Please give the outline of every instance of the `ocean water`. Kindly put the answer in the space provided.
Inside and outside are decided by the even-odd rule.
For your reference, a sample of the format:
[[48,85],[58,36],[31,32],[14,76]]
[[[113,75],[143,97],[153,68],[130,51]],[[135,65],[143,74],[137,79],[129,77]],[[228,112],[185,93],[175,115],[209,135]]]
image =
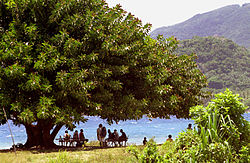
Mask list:
[[[172,117],[169,119],[160,119],[158,118],[150,120],[145,117],[137,121],[135,120],[122,121],[117,124],[108,125],[107,122],[97,117],[89,117],[89,120],[85,123],[81,123],[73,130],[78,130],[83,129],[85,137],[89,139],[89,141],[93,141],[97,140],[96,135],[96,130],[101,122],[105,127],[113,132],[114,128],[118,130],[123,129],[129,138],[128,141],[129,144],[138,144],[136,145],[142,144],[143,138],[147,136],[147,139],[154,137],[154,140],[158,143],[164,143],[170,133],[174,139],[177,137],[178,133],[186,129],[189,123],[193,124],[193,121],[188,119],[179,119]],[[12,140],[9,129],[7,124],[0,126],[0,149],[9,149],[12,145]],[[25,143],[27,138],[26,132],[24,126],[17,126],[13,125],[9,120],[12,131],[14,138],[15,143]],[[58,133],[56,137],[63,136],[66,129],[64,126]],[[246,120],[250,121],[250,113],[244,115]],[[69,134],[73,135],[73,131],[69,131]],[[55,140],[55,143],[58,144],[58,140]]]

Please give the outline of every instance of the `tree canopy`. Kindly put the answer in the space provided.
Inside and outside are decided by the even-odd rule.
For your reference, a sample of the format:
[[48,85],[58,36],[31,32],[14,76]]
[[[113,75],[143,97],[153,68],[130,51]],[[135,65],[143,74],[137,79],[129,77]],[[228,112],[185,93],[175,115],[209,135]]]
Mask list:
[[[177,40],[173,38],[164,39],[160,37],[156,40],[149,38],[150,24],[143,25],[140,20],[124,10],[118,5],[111,9],[104,0],[71,0],[67,1],[61,0],[3,0],[0,9],[0,102],[0,106],[5,108],[9,119],[16,124],[21,124],[25,126],[28,138],[26,146],[40,145],[48,147],[53,145],[53,141],[57,133],[63,125],[70,129],[74,129],[74,124],[87,121],[85,116],[99,116],[109,122],[131,119],[138,119],[143,116],[167,118],[171,115],[184,118],[189,116],[189,108],[199,103],[201,97],[206,94],[201,90],[206,86],[206,78],[197,67],[195,60],[196,55],[183,55],[179,56],[173,53],[177,45]],[[6,123],[1,108],[0,115],[1,124]]]

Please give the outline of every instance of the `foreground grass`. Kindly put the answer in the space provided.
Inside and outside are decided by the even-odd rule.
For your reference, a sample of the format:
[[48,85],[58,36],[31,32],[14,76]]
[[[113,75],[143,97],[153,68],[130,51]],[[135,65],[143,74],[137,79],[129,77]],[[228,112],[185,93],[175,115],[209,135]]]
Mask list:
[[30,162],[37,163],[35,162],[44,163],[69,163],[67,162],[73,163],[77,163],[84,162],[88,163],[99,162],[132,162],[137,162],[137,160],[127,152],[125,147],[121,147],[123,148],[115,148],[97,149],[93,149],[89,150],[85,149],[81,149],[73,151],[40,151],[36,150],[28,151],[17,151],[17,152],[16,156],[14,152],[0,153],[1,163],[23,163]]

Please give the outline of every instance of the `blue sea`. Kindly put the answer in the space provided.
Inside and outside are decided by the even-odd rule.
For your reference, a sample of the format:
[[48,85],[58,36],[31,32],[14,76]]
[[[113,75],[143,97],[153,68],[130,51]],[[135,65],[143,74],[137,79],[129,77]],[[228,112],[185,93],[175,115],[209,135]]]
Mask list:
[[[117,124],[108,125],[108,123],[98,117],[87,117],[90,119],[85,123],[81,123],[77,126],[75,130],[83,129],[85,137],[92,141],[97,141],[96,134],[96,130],[101,122],[105,127],[113,132],[114,128],[118,130],[123,129],[129,138],[128,141],[129,144],[134,144],[138,145],[142,144],[143,138],[146,137],[149,139],[154,137],[154,139],[158,144],[164,143],[170,133],[174,139],[177,137],[178,133],[186,129],[189,123],[193,124],[193,121],[188,119],[179,119],[172,117],[169,119],[161,119],[157,118],[151,120],[146,117],[139,120],[134,120],[122,121]],[[12,145],[12,140],[10,132],[7,124],[0,126],[0,149],[9,149]],[[9,121],[14,137],[15,144],[20,143],[25,143],[27,138],[26,132],[24,126],[17,126],[13,125],[11,121]],[[63,136],[66,129],[64,126],[58,133],[56,137]],[[246,120],[250,121],[250,113],[244,115]],[[69,131],[69,134],[73,135],[73,131]],[[58,141],[55,140],[55,143],[58,144]]]

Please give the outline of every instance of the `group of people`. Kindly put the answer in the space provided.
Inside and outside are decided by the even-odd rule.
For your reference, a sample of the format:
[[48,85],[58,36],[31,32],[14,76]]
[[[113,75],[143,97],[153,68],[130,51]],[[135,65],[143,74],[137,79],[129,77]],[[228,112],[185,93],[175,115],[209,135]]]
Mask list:
[[[173,135],[168,135],[168,139],[165,140],[168,141],[172,142],[173,141],[172,136]],[[143,145],[146,145],[147,143],[147,138],[145,136],[143,140]]]
[[[173,135],[168,135],[168,139],[165,141],[171,141],[172,142],[173,141],[172,136]],[[147,138],[145,136],[143,140],[143,145],[146,145],[147,143]]]
[[[97,129],[97,138],[100,143],[100,146],[105,147],[103,146],[107,146],[107,143],[110,142],[116,146],[119,144],[121,147],[121,144],[124,140],[126,144],[127,137],[125,133],[122,129],[120,129],[121,135],[120,137],[119,134],[117,130],[115,128],[113,134],[109,128],[107,133],[106,128],[106,127],[101,124],[99,124],[99,127]],[[108,136],[106,139],[107,134],[108,132]]]
[[[108,142],[110,142],[116,146],[119,145],[121,146],[121,144],[123,141],[127,142],[127,136],[123,130],[121,128],[120,130],[121,136],[119,136],[119,134],[117,130],[115,128],[113,134],[110,129],[106,130],[106,127],[101,124],[99,124],[99,126],[97,129],[97,138],[100,143],[100,146],[103,147],[108,145]],[[67,145],[69,142],[69,146],[73,146],[73,143],[76,142],[76,146],[81,146],[86,144],[84,143],[88,141],[88,139],[85,139],[84,132],[83,134],[83,129],[81,129],[79,134],[77,130],[73,133],[73,138],[71,138],[71,136],[66,129],[64,137],[63,139],[60,135],[59,142],[62,145]],[[168,135],[168,139],[165,141],[173,141],[172,136],[173,135]],[[145,136],[143,140],[143,145],[146,145],[147,143],[147,139]],[[192,130],[192,124],[188,124],[187,130],[188,129]],[[108,132],[108,136],[106,139],[107,134]]]
[[87,138],[86,140],[83,132],[83,128],[82,130],[81,128],[80,133],[78,133],[78,130],[75,130],[74,134],[73,132],[73,138],[71,138],[71,136],[66,129],[63,139],[62,138],[60,135],[59,142],[60,143],[62,144],[60,145],[64,145],[65,142],[66,147],[69,142],[69,146],[73,146],[74,143],[76,143],[76,146],[80,146],[84,145],[85,142],[89,140]]
[[[172,136],[173,135],[168,135],[168,138],[165,140],[168,141],[172,142],[173,141]],[[145,136],[143,140],[143,145],[146,145],[147,143],[147,139]],[[192,130],[192,124],[188,124],[188,125],[187,129]]]
[[[100,143],[101,148],[102,147],[107,146],[109,142],[110,142],[116,146],[119,145],[121,146],[121,144],[124,140],[126,144],[126,142],[128,138],[124,131],[121,129],[120,128],[121,136],[119,136],[119,134],[117,130],[115,129],[113,133],[112,133],[110,129],[106,130],[106,127],[101,124],[99,124],[99,126],[97,130],[97,138]],[[81,129],[79,134],[77,129],[75,131],[72,138],[70,134],[69,134],[67,130],[66,130],[64,135],[63,138],[60,135],[59,141],[60,145],[65,146],[63,145],[68,146],[68,142],[69,144],[69,146],[74,146],[74,142],[75,143],[77,144],[75,146],[79,147],[86,144],[84,143],[88,141],[88,139],[85,139],[84,132],[83,134],[83,129]],[[108,136],[106,139],[107,134],[108,132]]]

